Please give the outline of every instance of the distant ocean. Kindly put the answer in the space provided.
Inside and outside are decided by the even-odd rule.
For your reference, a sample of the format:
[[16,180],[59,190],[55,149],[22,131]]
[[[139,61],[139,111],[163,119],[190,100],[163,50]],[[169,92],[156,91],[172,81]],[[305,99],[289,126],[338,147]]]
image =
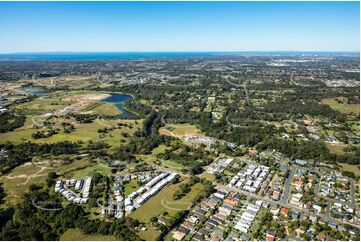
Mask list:
[[279,51],[270,52],[254,51],[244,52],[54,52],[32,53],[22,53],[4,54],[0,54],[0,61],[30,61],[35,60],[42,61],[61,60],[65,61],[68,60],[115,60],[138,59],[167,58],[179,58],[212,57],[229,56],[252,55],[333,55],[340,54],[355,55],[359,55],[359,52],[301,52]]

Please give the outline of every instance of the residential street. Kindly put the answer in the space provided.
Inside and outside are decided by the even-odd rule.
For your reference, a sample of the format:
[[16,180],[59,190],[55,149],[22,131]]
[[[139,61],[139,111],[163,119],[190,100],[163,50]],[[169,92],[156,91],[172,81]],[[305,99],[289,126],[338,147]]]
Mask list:
[[218,185],[217,188],[220,189],[230,192],[232,191],[234,192],[238,192],[246,196],[264,201],[265,201],[271,204],[275,204],[283,207],[286,208],[295,210],[301,213],[305,213],[308,215],[313,215],[318,217],[326,221],[326,222],[333,221],[334,221],[340,224],[346,224],[351,226],[355,228],[359,228],[359,226],[337,219],[333,218],[328,215],[320,214],[315,213],[303,208],[299,208],[297,207],[281,201],[275,201],[269,198],[263,197],[265,196],[260,196],[256,194],[252,194],[235,188],[230,188],[226,186],[220,185]]
[[290,173],[286,181],[285,182],[284,187],[284,191],[281,200],[283,203],[287,203],[288,197],[289,197],[290,189],[293,177],[298,167],[296,165],[292,165],[290,169]]

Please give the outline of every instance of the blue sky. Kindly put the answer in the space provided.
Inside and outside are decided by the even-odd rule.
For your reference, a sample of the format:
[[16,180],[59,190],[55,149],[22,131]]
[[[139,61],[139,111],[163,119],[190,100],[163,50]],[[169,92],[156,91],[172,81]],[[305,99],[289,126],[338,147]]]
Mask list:
[[0,2],[0,53],[25,52],[80,51],[359,51],[360,21],[359,2]]

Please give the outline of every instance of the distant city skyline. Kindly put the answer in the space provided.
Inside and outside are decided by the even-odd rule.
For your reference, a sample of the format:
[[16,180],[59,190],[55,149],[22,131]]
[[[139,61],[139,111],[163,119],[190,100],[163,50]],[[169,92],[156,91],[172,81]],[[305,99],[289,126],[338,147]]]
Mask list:
[[315,51],[360,52],[360,7],[359,2],[0,2],[0,53],[57,52],[227,52],[250,51]]

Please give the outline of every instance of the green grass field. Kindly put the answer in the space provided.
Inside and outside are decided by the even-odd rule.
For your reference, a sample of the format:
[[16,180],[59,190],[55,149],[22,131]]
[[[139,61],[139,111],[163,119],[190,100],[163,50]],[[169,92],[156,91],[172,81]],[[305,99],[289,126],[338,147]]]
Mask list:
[[[47,138],[33,139],[30,135],[36,131],[44,130],[48,130],[47,128],[39,129],[35,129],[28,126],[24,126],[13,131],[5,133],[0,133],[0,143],[2,142],[9,141],[15,143],[20,143],[26,141],[30,141],[36,143],[54,143],[62,141],[69,141],[74,142],[81,141],[85,142],[92,141],[102,141],[108,144],[113,148],[121,146],[120,140],[123,139],[127,143],[130,136],[138,129],[136,128],[141,128],[142,123],[139,119],[136,124],[134,120],[122,120],[120,119],[116,120],[96,120],[92,122],[94,123],[76,124],[74,125],[76,129],[73,133],[63,133],[60,123],[55,121],[57,124],[54,126],[61,129],[59,133]],[[108,133],[104,134],[98,135],[98,129],[102,129],[106,127],[115,126],[119,123],[130,124],[134,127],[132,129],[124,126],[120,129],[116,129]],[[129,137],[122,137],[122,132],[129,134]]]
[[[163,189],[134,212],[130,216],[144,223],[148,223],[151,217],[158,217],[165,211],[169,212],[166,218],[170,218],[174,216],[178,211],[190,208],[194,200],[198,198],[202,194],[203,190],[203,185],[199,184],[195,184],[187,195],[182,198],[178,200],[173,200],[173,194],[178,188],[181,183],[188,182],[188,178],[181,178],[184,180],[180,183],[176,184],[172,184]],[[143,239],[148,240],[155,240],[159,234],[159,232],[154,230],[147,224],[147,231],[141,232],[139,234]]]
[[88,162],[86,157],[82,158],[83,159],[75,160],[69,164],[62,164],[60,160],[53,159],[49,160],[51,163],[46,161],[42,163],[36,165],[29,163],[19,166],[15,168],[9,173],[0,177],[0,182],[3,183],[3,186],[7,195],[6,200],[5,198],[7,204],[16,204],[24,193],[26,192],[31,184],[45,184],[47,176],[50,171],[54,171],[65,178],[76,178],[86,176],[90,174],[95,171],[105,174],[110,175],[112,170],[104,164],[95,164],[93,165]]
[[171,148],[165,145],[162,144],[152,150],[152,154],[154,155],[158,155],[159,154],[164,153],[164,152],[167,148]]
[[5,192],[7,196],[5,200],[5,204],[13,205],[17,203],[23,194],[27,191],[31,184],[44,184],[48,174],[53,169],[49,167],[44,168],[28,163],[27,164],[14,168],[13,171],[7,174],[0,177],[0,181],[3,185]]
[[250,238],[251,238],[253,233],[260,227],[258,226],[262,226],[263,217],[264,217],[267,211],[267,209],[261,208],[256,217],[255,221],[252,223],[250,228],[247,234],[246,235]]
[[326,143],[326,145],[330,151],[330,153],[338,155],[343,155],[345,152],[342,150],[348,145],[338,144],[332,144]]
[[204,173],[199,177],[204,178],[208,180],[213,182],[216,178],[214,174],[208,173]]
[[126,197],[134,191],[136,191],[139,187],[139,185],[138,185],[136,180],[131,180],[130,182],[125,185],[124,189],[124,193],[125,197]]
[[104,115],[117,115],[121,114],[121,111],[112,103],[100,102],[98,102],[94,104],[83,110],[81,111],[90,111],[95,114]]
[[[198,130],[196,126],[191,124],[167,124],[167,128],[168,126],[173,134],[174,133],[176,135],[194,135],[202,133]],[[164,128],[162,128],[161,127],[160,132],[163,132],[165,135],[167,135],[166,131],[165,133],[163,131]]]
[[40,99],[40,98],[33,100],[32,101],[20,104],[15,107],[16,111],[18,111],[22,113],[34,115],[35,114],[39,115],[54,111],[65,107],[69,105],[74,103],[75,102],[68,101],[64,101],[59,98],[48,98]]
[[104,175],[111,175],[111,169],[108,165],[104,164],[94,164],[96,165],[89,166],[83,169],[78,170],[74,172],[73,173],[71,177],[74,178],[80,178],[86,176],[88,176],[95,172],[97,172]]
[[76,75],[65,75],[57,77],[45,78],[30,79],[26,79],[22,80],[26,83],[30,82],[36,85],[51,87],[58,86],[67,86],[72,89],[82,89],[88,86],[92,85],[92,86],[97,83],[96,78],[94,75],[85,75],[80,74]]
[[181,171],[184,167],[185,166],[181,164],[171,160],[163,160],[162,162],[162,166],[164,167],[173,169]]
[[360,127],[358,122],[351,122],[351,127],[354,132],[358,134],[360,134]]
[[157,160],[161,161],[161,166],[179,171],[181,171],[184,167],[183,165],[174,161],[170,160],[165,160],[157,159],[154,155],[154,154],[159,152],[159,150],[165,148],[163,147],[159,149],[158,148],[160,147],[158,147],[154,149],[153,148],[152,155],[136,155],[136,157],[141,159],[145,161],[147,163],[151,165],[155,163],[153,162]]
[[[359,104],[355,104],[339,103],[334,99],[333,98],[330,98],[326,99],[322,99],[321,103],[329,105],[332,109],[333,109],[345,114],[348,114],[352,112],[356,114],[359,114],[360,112],[360,106]],[[344,98],[339,98],[337,99],[341,100]]]
[[154,156],[152,155],[151,155],[135,155],[137,159],[140,159],[144,161],[149,164],[154,164],[152,163],[158,159]]
[[73,171],[80,170],[90,166],[90,164],[87,158],[83,158],[79,160],[74,160],[72,163],[68,164],[63,164],[57,163],[54,165],[53,165],[59,175],[64,175],[71,176]]
[[60,238],[61,241],[113,241],[117,240],[116,237],[112,236],[104,235],[85,235],[82,230],[78,229],[68,229]]
[[40,167],[32,164],[31,163],[27,163],[25,164],[17,167],[13,169],[13,171],[9,174],[8,175],[12,177],[13,177],[21,175],[30,175],[35,173],[40,170]]
[[359,165],[353,165],[346,163],[338,163],[338,165],[340,165],[342,171],[348,171],[352,172],[358,177],[360,177],[360,169]]

